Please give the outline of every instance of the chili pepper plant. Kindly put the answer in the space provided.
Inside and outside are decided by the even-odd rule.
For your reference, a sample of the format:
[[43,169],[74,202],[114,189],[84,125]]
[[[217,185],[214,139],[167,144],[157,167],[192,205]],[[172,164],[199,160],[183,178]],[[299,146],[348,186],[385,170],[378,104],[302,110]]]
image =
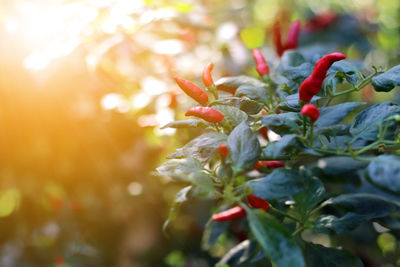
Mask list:
[[[399,237],[400,221],[400,134],[400,105],[390,102],[376,104],[348,101],[347,95],[359,93],[364,87],[372,85],[377,92],[389,92],[400,84],[400,65],[387,69],[356,64],[338,52],[322,55],[306,53],[288,46],[289,50],[283,52],[278,64],[269,65],[259,50],[252,51],[258,77],[245,76],[223,77],[214,81],[211,74],[213,64],[206,66],[203,73],[204,89],[181,78],[175,78],[183,91],[201,105],[187,110],[187,120],[174,121],[165,126],[175,128],[197,128],[200,135],[169,156],[169,160],[156,169],[161,174],[187,184],[177,195],[168,219],[164,226],[166,232],[177,217],[178,207],[189,199],[211,200],[214,205],[211,209],[203,232],[203,248],[212,251],[223,235],[231,239],[225,256],[221,257],[216,266],[248,265],[259,261],[276,266],[362,266],[368,259],[367,253],[344,246],[336,236],[351,233],[361,227],[375,223]],[[323,233],[332,241],[329,245],[317,244],[310,236]],[[240,238],[235,238],[238,227],[241,233]]]

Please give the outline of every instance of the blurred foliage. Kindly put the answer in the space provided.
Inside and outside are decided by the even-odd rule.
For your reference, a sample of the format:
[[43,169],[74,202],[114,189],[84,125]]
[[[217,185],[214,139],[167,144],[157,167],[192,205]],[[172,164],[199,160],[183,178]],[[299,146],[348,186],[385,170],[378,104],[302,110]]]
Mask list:
[[[399,62],[399,4],[395,1],[338,1],[219,0],[185,1],[150,0],[142,1],[83,0],[69,1],[2,1],[0,8],[0,25],[2,69],[0,79],[0,227],[0,266],[164,266],[212,266],[215,262],[199,247],[204,220],[210,212],[208,203],[190,203],[181,207],[182,212],[173,227],[174,239],[167,239],[162,233],[162,223],[166,219],[169,205],[181,186],[150,174],[164,156],[196,135],[196,131],[179,132],[181,139],[170,142],[168,130],[160,130],[159,126],[183,117],[182,111],[192,104],[178,89],[171,78],[177,74],[199,84],[202,67],[211,60],[215,64],[214,77],[218,77],[255,72],[248,48],[261,46],[272,65],[278,61],[272,45],[271,27],[278,19],[286,29],[293,19],[301,19],[304,26],[316,15],[331,12],[338,15],[334,22],[301,35],[301,48],[314,50],[306,45],[317,42],[327,42],[326,49],[345,48],[351,57],[381,66],[390,66]],[[376,232],[368,241],[376,258],[373,267],[381,264],[380,259],[397,248],[389,234],[383,234],[376,240]],[[217,244],[216,257],[224,254],[231,239],[226,239]],[[366,88],[362,96],[365,101],[374,102],[373,91]]]

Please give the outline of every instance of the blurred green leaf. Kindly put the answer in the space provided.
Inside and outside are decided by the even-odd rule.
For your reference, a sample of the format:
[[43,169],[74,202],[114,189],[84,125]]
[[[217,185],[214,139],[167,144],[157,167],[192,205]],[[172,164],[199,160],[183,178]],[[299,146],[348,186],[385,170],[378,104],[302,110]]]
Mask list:
[[344,249],[330,248],[322,246],[323,245],[314,244],[306,242],[304,251],[306,263],[308,267],[362,267],[363,263],[358,258],[354,256]]

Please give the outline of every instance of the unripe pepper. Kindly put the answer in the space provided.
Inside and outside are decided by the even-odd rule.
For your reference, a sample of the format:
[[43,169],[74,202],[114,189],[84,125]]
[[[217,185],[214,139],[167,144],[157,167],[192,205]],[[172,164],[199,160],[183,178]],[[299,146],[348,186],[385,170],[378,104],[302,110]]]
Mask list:
[[229,148],[224,144],[220,144],[220,146],[218,148],[218,153],[220,157],[224,160],[228,155],[229,153]]
[[327,72],[330,67],[334,62],[342,60],[346,58],[345,54],[339,53],[333,53],[326,55],[317,61],[313,70],[312,74],[304,80],[299,89],[299,99],[305,102],[309,102],[312,98],[312,97],[318,93],[326,76]]
[[222,212],[215,214],[212,216],[212,220],[221,222],[234,220],[246,217],[247,213],[246,212],[242,207],[238,206],[235,207]]
[[247,196],[247,199],[251,206],[258,209],[263,209],[264,211],[268,211],[269,207],[269,203],[267,201],[252,194],[251,194]]
[[215,84],[214,83],[211,73],[211,72],[213,68],[213,63],[208,63],[205,67],[203,71],[203,75],[202,76],[203,82],[206,87],[210,87]]
[[256,49],[253,49],[252,51],[254,62],[255,60],[256,65],[256,69],[260,76],[268,75],[269,73],[269,67],[263,55],[260,50]]
[[208,97],[206,93],[199,87],[193,83],[187,80],[177,77],[174,78],[179,87],[188,95],[203,106],[208,102]]
[[193,107],[186,111],[185,116],[194,116],[202,119],[209,122],[213,123],[217,123],[221,122],[224,118],[224,115],[217,110],[213,108],[209,107]]
[[301,110],[301,114],[305,116],[308,116],[312,122],[314,122],[318,119],[319,115],[319,111],[317,107],[315,105],[309,104],[307,104],[303,106]]

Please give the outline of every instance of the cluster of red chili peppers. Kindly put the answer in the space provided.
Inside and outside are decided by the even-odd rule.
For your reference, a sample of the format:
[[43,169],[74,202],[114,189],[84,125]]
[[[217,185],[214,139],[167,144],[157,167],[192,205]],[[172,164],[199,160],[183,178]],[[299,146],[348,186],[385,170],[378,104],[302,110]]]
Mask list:
[[[316,62],[315,66],[311,75],[304,80],[299,89],[299,99],[307,103],[301,107],[301,114],[308,117],[313,124],[319,118],[319,110],[314,104],[308,104],[314,95],[318,94],[328,70],[334,62],[342,60],[347,57],[341,53],[332,53],[326,55]],[[208,94],[199,87],[190,81],[176,77],[175,80],[181,89],[189,96],[202,106],[193,107],[186,111],[185,115],[197,117],[212,123],[219,123],[223,121],[224,115],[216,109],[206,106],[208,102]],[[280,57],[285,50],[297,48],[300,29],[300,21],[294,21],[288,32],[288,36],[285,44],[282,44],[280,27],[275,24],[274,33],[274,39],[277,53]],[[240,206],[235,207],[213,215],[212,218],[215,221],[230,221],[246,217],[246,212],[244,208]],[[269,67],[267,62],[259,49],[253,49],[252,52],[258,74],[262,77],[269,75]],[[216,94],[216,88],[211,73],[214,64],[208,63],[204,69],[202,78],[204,84],[210,92]],[[267,201],[252,194],[246,196],[248,204],[251,208],[262,209],[268,212],[269,204]],[[264,168],[272,169],[285,167],[284,162],[278,161],[258,161],[252,169],[260,171]],[[229,149],[227,145],[222,144],[218,147],[217,151],[223,163],[229,155]],[[262,127],[258,132],[268,141],[268,127]]]

